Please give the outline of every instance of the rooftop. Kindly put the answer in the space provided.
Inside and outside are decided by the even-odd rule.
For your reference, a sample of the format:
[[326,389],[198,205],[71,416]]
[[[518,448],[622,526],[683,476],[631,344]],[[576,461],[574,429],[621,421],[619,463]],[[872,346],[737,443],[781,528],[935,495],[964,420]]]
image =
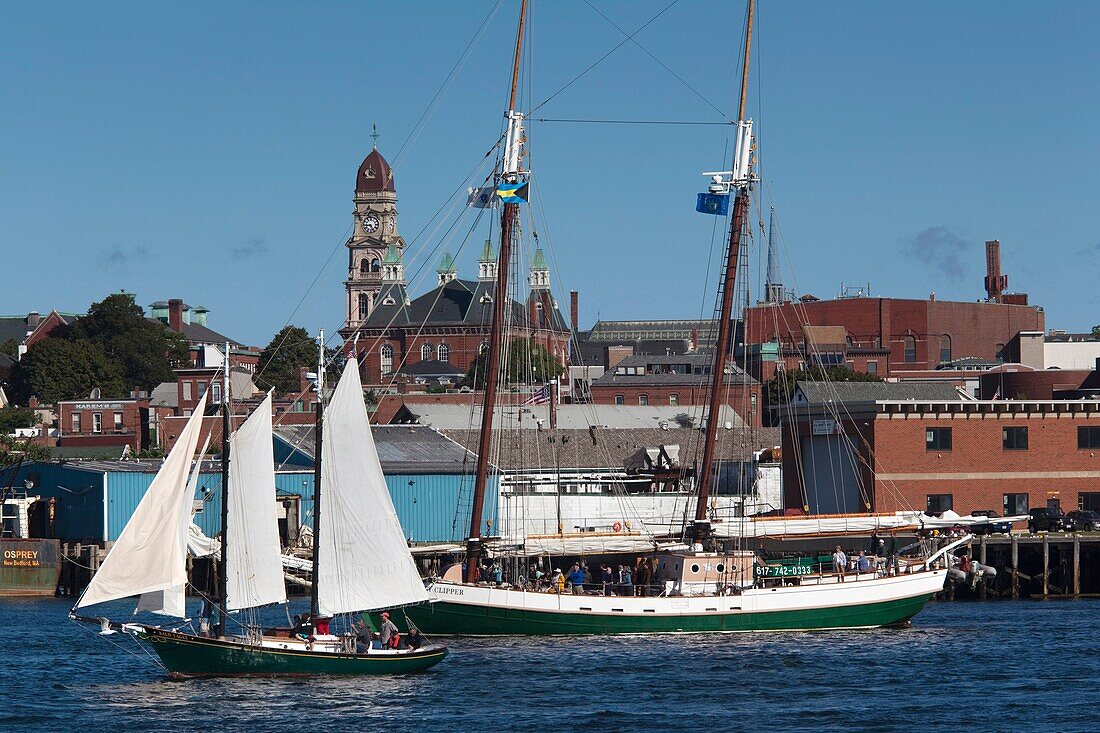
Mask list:
[[821,404],[829,402],[872,402],[882,400],[945,401],[953,401],[964,399],[957,388],[948,383],[931,381],[871,382],[818,382],[798,381],[797,392],[807,404]]

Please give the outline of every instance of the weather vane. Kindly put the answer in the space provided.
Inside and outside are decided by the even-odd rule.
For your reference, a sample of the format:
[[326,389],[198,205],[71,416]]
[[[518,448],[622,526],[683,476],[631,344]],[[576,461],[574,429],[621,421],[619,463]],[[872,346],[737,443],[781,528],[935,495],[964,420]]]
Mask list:
[[377,148],[377,140],[380,135],[377,131],[377,127],[376,123],[372,123],[372,132],[370,135],[374,141],[373,145],[375,150]]

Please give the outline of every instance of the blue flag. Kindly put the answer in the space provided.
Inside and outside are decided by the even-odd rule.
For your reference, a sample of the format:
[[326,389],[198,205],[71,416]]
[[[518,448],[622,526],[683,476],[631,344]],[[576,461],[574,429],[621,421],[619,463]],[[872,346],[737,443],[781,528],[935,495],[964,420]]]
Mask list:
[[697,212],[715,215],[725,216],[728,212],[729,194],[698,193],[696,208]]
[[524,203],[528,201],[528,182],[520,183],[501,183],[497,185],[496,192],[497,196],[505,203]]

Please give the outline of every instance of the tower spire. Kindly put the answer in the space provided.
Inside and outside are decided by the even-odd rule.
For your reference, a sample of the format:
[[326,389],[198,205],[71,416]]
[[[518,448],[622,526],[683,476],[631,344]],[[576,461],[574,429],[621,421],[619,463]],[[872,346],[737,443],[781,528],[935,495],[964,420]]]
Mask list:
[[377,127],[376,123],[372,123],[372,132],[370,136],[373,142],[373,150],[377,150],[377,140],[380,136],[377,131]]
[[776,218],[774,205],[772,206],[770,214],[768,238],[767,265],[767,271],[765,287],[765,303],[780,303],[783,299],[783,286],[781,281],[776,234]]

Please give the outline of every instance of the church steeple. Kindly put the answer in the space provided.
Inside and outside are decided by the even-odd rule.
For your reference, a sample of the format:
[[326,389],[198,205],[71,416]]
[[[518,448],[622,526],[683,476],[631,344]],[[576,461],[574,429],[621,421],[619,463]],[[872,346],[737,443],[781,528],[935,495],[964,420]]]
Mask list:
[[453,258],[450,252],[445,251],[441,257],[440,264],[437,270],[438,280],[438,285],[442,286],[456,279],[457,277],[457,272]]
[[492,249],[491,240],[486,240],[481,257],[479,259],[479,280],[496,282],[497,277],[497,258]]
[[550,270],[545,260],[541,247],[537,247],[535,252],[530,270],[529,281],[530,288],[533,290],[550,290]]
[[776,219],[774,207],[772,207],[770,215],[768,239],[767,266],[765,289],[765,303],[781,303],[784,298],[779,265],[778,249],[776,239]]
[[387,274],[402,281],[404,277],[400,267],[400,255],[406,244],[397,231],[397,199],[393,170],[376,147],[362,161],[357,170],[354,199],[353,232],[347,243],[349,254],[347,279],[345,285],[347,295],[345,328],[350,330],[361,326],[375,307],[386,274],[383,269],[383,262],[390,248],[394,248],[397,256],[396,268],[390,267]]

